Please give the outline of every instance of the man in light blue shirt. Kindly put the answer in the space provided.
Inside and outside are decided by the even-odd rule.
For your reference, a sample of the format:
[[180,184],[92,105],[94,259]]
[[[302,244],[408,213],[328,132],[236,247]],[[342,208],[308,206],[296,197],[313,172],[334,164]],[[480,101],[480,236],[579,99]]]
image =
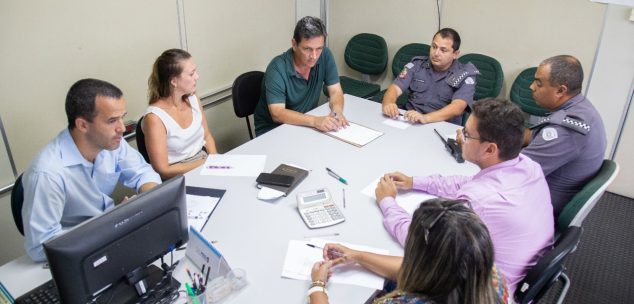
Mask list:
[[[24,227],[26,252],[34,261],[45,261],[45,256],[42,245],[45,241],[68,230],[74,226],[113,207],[115,203],[110,196],[118,182],[139,192],[147,191],[161,182],[159,175],[144,160],[140,153],[129,146],[123,138],[124,126],[123,119],[126,114],[126,102],[122,96],[122,92],[115,86],[107,82],[94,79],[84,79],[75,83],[68,92],[65,105],[68,122],[68,128],[60,132],[36,157],[23,175],[24,201],[22,212]],[[88,239],[99,235],[86,235]]]

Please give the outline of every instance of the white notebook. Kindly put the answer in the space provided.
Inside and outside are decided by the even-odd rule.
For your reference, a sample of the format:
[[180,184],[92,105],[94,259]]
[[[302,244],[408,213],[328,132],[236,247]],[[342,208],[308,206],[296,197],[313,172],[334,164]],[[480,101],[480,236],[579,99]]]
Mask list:
[[358,147],[362,147],[384,134],[384,133],[349,121],[349,126],[336,131],[325,132],[325,134],[341,140],[345,142],[349,143]]

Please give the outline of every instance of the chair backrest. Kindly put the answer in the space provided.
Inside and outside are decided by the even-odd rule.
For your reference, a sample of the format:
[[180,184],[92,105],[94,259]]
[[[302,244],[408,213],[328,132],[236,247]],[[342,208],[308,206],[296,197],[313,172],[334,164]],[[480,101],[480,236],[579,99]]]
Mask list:
[[527,303],[531,302],[536,303],[562,274],[565,269],[563,263],[568,255],[576,249],[580,239],[582,231],[582,227],[571,226],[563,233],[562,237],[558,239],[553,249],[545,253],[539,260],[536,265],[530,269],[525,277],[517,286],[514,296],[517,303]]
[[144,134],[142,128],[142,122],[144,118],[144,116],[140,116],[142,117],[137,121],[137,123],[135,131],[135,137],[137,145],[137,149],[143,157],[147,163],[150,163],[149,157],[147,151]]
[[557,218],[556,231],[563,231],[570,226],[580,226],[584,220],[596,204],[607,188],[618,174],[619,169],[619,165],[615,162],[606,158],[596,175],[589,181],[584,186],[571,200],[560,213]]
[[246,118],[247,127],[249,132],[250,138],[253,139],[253,136],[248,116],[253,114],[259,101],[263,85],[264,72],[260,71],[249,71],[238,76],[234,81],[232,88],[232,95],[234,112],[237,117]]
[[474,95],[474,100],[478,100],[483,98],[490,97],[494,98],[499,96],[502,86],[503,86],[504,76],[502,68],[499,62],[495,58],[482,54],[473,53],[469,54],[465,54],[457,59],[463,63],[471,62],[478,69],[480,73],[477,77],[475,94]]
[[394,56],[392,63],[392,72],[395,79],[407,63],[411,62],[412,58],[416,56],[428,56],[430,47],[429,45],[420,43],[411,43],[405,45],[398,50]]
[[20,174],[16,180],[12,189],[11,196],[11,209],[15,224],[19,232],[24,235],[22,215],[22,208],[24,200],[24,193],[22,183],[22,174]]
[[346,64],[353,69],[362,73],[362,74],[375,75],[383,73],[387,67],[388,55],[387,43],[383,38],[377,35],[368,33],[361,33],[352,37],[347,44],[344,54]]
[[534,79],[534,77],[537,67],[532,67],[524,70],[518,75],[511,86],[510,95],[510,100],[516,104],[525,112],[531,115],[540,116],[547,116],[550,111],[536,104],[532,96],[532,91],[530,86]]

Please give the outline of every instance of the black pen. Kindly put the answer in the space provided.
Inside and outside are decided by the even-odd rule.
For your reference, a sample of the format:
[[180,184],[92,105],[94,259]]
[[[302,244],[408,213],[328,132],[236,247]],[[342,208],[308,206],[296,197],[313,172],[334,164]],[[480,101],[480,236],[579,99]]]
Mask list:
[[208,268],[208,269],[205,280],[205,289],[208,282],[210,270],[211,266],[206,267]]
[[343,178],[330,169],[326,167],[327,173],[341,182],[346,185],[348,185],[347,180]]
[[[333,256],[336,258],[342,257],[344,256],[343,253],[340,252],[334,249],[329,249],[328,252],[328,254]],[[312,248],[319,249],[323,250],[324,248],[320,246],[308,243],[306,245]]]

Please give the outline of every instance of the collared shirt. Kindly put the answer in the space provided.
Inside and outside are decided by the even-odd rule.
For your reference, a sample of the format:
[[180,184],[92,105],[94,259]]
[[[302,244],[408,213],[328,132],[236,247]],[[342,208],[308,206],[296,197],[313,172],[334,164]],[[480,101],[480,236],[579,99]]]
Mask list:
[[576,193],[580,191],[587,182],[592,179],[601,167],[607,145],[605,129],[601,117],[590,101],[580,93],[566,102],[557,110],[548,116],[552,117],[561,115],[569,117],[589,127],[588,132],[584,134],[560,124],[548,123],[538,126],[533,131],[533,137],[528,146],[523,149],[522,153],[541,164],[542,168],[547,180],[550,190],[553,207],[556,215],[560,212]]
[[[399,87],[403,93],[409,93],[408,101],[406,105],[407,110],[415,110],[422,113],[428,113],[438,111],[457,99],[464,100],[470,107],[473,103],[473,97],[475,92],[477,69],[470,63],[464,64],[455,59],[447,71],[439,72],[434,71],[428,57],[423,56],[421,57],[414,57],[413,61],[405,65],[405,66],[393,83]],[[462,117],[458,116],[447,121],[456,124],[461,124]]]
[[264,78],[263,86],[259,102],[256,107],[254,115],[255,125],[255,131],[258,136],[267,132],[280,125],[272,120],[268,107],[269,104],[285,104],[285,108],[302,113],[305,113],[317,107],[320,95],[324,84],[328,86],[339,83],[339,78],[334,58],[331,52],[328,48],[324,47],[320,57],[314,67],[312,67],[307,80],[302,77],[295,69],[293,62],[293,52],[292,48],[288,50],[284,53],[274,58],[268,66]]
[[138,190],[143,185],[150,182],[161,183],[160,177],[144,160],[140,153],[132,148],[123,140],[118,148],[112,151],[102,150],[95,159],[94,164],[88,161],[82,156],[70,134],[69,130],[65,129],[40,152],[23,175],[24,199],[22,214],[25,236],[25,248],[28,255],[35,261],[45,261],[42,243],[51,238],[94,216],[102,214],[106,210],[114,206],[114,201],[110,196],[119,180],[127,187]]
[[[495,253],[495,262],[509,282],[509,290],[514,293],[516,285],[522,280],[529,268],[533,266],[546,250],[550,249],[553,243],[554,222],[547,184],[539,164],[520,154],[518,157],[484,169],[473,176],[446,176],[434,175],[422,178],[415,176],[413,189],[449,199],[459,199],[467,201],[487,226],[493,242]],[[394,197],[386,197],[379,204],[384,216],[384,226],[391,235],[404,245],[412,218],[404,209],[397,205]]]

